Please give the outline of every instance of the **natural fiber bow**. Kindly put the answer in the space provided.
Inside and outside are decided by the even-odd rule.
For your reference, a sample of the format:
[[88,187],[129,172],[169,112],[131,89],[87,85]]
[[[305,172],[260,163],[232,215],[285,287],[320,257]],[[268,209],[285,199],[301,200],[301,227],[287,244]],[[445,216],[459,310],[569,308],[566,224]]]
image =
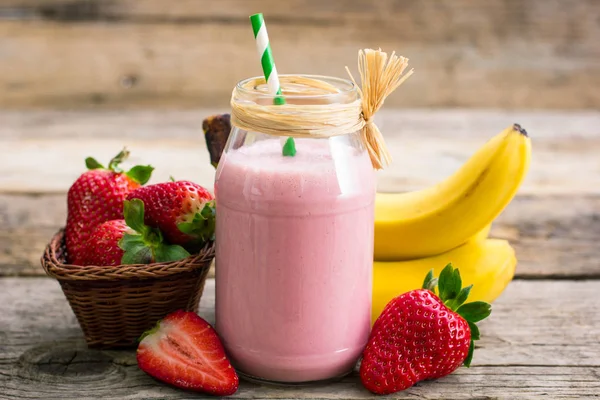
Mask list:
[[358,85],[347,66],[346,69],[351,79],[358,88],[362,101],[362,112],[361,116],[364,121],[364,125],[362,129],[362,138],[375,169],[380,169],[391,163],[391,157],[381,133],[373,120],[374,115],[384,103],[386,97],[397,88],[413,73],[412,68],[408,73],[403,74],[408,65],[408,58],[397,56],[394,51],[388,59],[388,54],[380,50],[367,49],[358,51],[358,68],[362,85]]

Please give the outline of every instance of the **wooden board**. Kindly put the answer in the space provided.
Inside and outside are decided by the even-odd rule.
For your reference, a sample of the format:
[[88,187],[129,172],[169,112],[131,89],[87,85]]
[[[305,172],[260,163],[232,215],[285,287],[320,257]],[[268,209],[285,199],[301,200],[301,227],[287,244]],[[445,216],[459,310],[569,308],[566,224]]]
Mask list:
[[409,1],[387,0],[365,3],[359,0],[334,1],[306,0],[248,2],[244,0],[199,1],[121,0],[110,1],[90,0],[4,0],[0,5],[0,107],[34,107],[68,108],[75,107],[136,107],[152,105],[167,107],[194,107],[198,105],[226,105],[235,81],[260,72],[247,17],[257,11],[265,11],[279,72],[314,73],[345,76],[344,65],[355,66],[357,49],[364,47],[380,47],[389,51],[396,50],[410,59],[417,72],[387,103],[393,105],[425,107],[582,108],[597,109],[600,105],[599,27],[600,3],[594,0],[551,2],[544,0],[431,0]]
[[[487,139],[512,122],[519,122],[529,130],[533,144],[533,160],[530,173],[518,197],[498,220],[493,229],[492,236],[509,239],[515,247],[520,261],[516,276],[523,278],[547,277],[570,278],[598,277],[600,270],[596,247],[600,236],[600,112],[519,112],[447,110],[437,111],[387,109],[377,117],[396,162],[379,175],[380,191],[401,191],[422,188],[439,181],[456,169]],[[0,275],[40,275],[39,256],[51,236],[64,222],[66,211],[65,194],[69,186],[83,170],[83,157],[93,155],[104,163],[126,143],[131,149],[133,162],[151,163],[157,167],[154,181],[166,180],[169,176],[191,179],[211,188],[215,170],[210,166],[200,126],[203,118],[219,111],[215,108],[191,111],[63,112],[0,112],[0,149],[4,150],[0,165]]]
[[[590,398],[600,394],[600,314],[590,311],[600,307],[600,281],[575,282],[571,281],[518,281],[512,283],[494,306],[492,316],[481,324],[482,339],[478,344],[472,368],[462,368],[458,372],[440,380],[422,383],[393,397],[398,399],[425,398],[463,399],[482,398],[506,399],[567,398]],[[1,278],[0,283],[0,336],[0,393],[8,398],[53,398],[154,399],[204,398],[159,384],[137,369],[134,351],[99,351],[86,348],[75,320],[57,284],[46,278]],[[361,387],[357,374],[354,373],[340,382],[327,385],[304,388],[274,388],[242,382],[236,398],[292,398],[351,399],[376,398]],[[208,280],[200,314],[212,322],[214,318],[214,280]]]
[[[155,166],[154,181],[166,180],[171,176],[181,179],[188,178],[210,188],[214,180],[214,169],[210,165],[201,127],[203,119],[219,109],[198,109],[193,111],[23,112],[0,112],[0,149],[8,149],[0,161],[0,193],[64,193],[84,168],[83,159],[91,155],[105,163],[125,145],[132,151],[131,163],[151,163]],[[379,191],[415,190],[431,185],[443,179],[455,170],[486,141],[514,122],[519,123],[528,130],[532,139],[533,159],[529,174],[521,190],[521,194],[556,194],[561,195],[600,194],[600,112],[526,112],[450,110],[435,111],[421,110],[401,110],[387,107],[375,117],[395,160],[392,166],[379,173]]]
[[[516,198],[493,226],[491,236],[510,240],[516,250],[519,262],[516,274],[518,278],[542,278],[579,279],[600,278],[600,261],[598,257],[598,244],[600,237],[600,196],[522,196]],[[66,217],[65,194],[45,195],[0,195],[0,224],[4,227],[0,232],[0,276],[34,276],[43,274],[39,259],[49,239],[64,223]]]

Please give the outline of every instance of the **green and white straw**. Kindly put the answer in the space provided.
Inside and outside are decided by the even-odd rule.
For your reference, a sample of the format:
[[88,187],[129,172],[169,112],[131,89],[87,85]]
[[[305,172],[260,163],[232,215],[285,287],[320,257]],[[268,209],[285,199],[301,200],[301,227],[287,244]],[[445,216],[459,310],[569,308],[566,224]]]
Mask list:
[[[262,13],[251,15],[250,19],[254,34],[256,44],[266,82],[267,82],[269,93],[275,96],[273,102],[277,105],[281,105],[285,104],[285,99],[282,95],[280,83],[272,53],[266,27]],[[285,156],[294,156],[296,152],[294,139],[290,137],[286,141],[281,152]]]

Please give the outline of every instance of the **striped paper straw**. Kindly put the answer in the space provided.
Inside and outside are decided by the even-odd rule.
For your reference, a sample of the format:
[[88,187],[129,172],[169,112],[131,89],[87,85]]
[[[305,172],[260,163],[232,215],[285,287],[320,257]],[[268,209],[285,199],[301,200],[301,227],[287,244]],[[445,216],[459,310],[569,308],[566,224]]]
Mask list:
[[[261,60],[262,69],[269,89],[269,93],[273,95],[280,95],[282,94],[279,80],[269,41],[267,30],[262,13],[258,13],[251,16],[250,17],[258,53]],[[285,104],[285,99],[280,96],[274,97],[274,104]]]
[[[266,27],[262,13],[258,13],[250,16],[251,24],[253,29],[255,40],[263,71],[269,89],[269,93],[275,96],[273,102],[277,105],[281,105],[285,104],[285,98],[281,96],[282,92],[276,68],[271,49]],[[296,152],[295,142],[293,138],[288,137],[282,147],[282,155],[291,157],[295,156]]]

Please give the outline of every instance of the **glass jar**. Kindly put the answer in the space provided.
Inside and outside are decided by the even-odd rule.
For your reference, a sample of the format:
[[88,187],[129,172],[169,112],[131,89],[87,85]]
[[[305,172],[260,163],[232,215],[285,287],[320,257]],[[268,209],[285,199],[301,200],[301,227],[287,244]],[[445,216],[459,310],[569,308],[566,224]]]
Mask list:
[[[215,187],[217,209],[216,244],[216,329],[233,364],[243,377],[279,383],[304,383],[341,377],[352,371],[367,342],[370,326],[372,283],[375,173],[358,131],[327,138],[295,138],[296,156],[282,156],[283,138],[258,132],[250,132],[234,127],[217,169]],[[337,93],[296,92],[293,86],[281,85],[287,104],[325,104],[353,102],[359,97],[352,81],[329,77],[313,77],[336,87]],[[233,101],[272,105],[274,97],[265,93],[266,84],[247,89],[248,80],[239,83]]]

